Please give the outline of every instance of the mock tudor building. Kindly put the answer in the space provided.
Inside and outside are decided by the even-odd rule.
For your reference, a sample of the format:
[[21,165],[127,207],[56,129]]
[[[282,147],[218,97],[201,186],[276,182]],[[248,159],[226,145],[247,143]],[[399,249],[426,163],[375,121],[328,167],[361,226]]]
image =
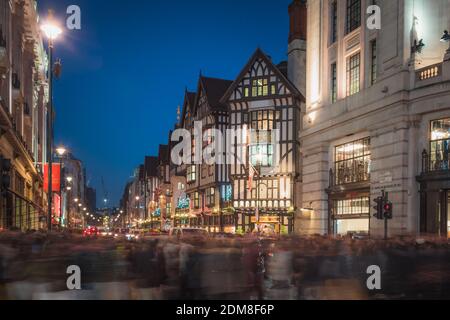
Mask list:
[[[331,234],[368,233],[375,238],[384,234],[384,222],[374,219],[373,199],[381,195],[382,190],[388,192],[389,200],[393,202],[393,218],[388,225],[389,236],[425,233],[447,236],[450,229],[450,174],[449,157],[450,147],[450,56],[448,32],[450,28],[450,0],[376,0],[309,0],[307,6],[307,28],[308,48],[307,52],[306,111],[300,136],[303,157],[302,174],[303,208],[309,208],[296,220],[296,232],[303,234]],[[377,4],[381,10],[381,29],[370,30],[366,25],[368,5]]]
[[[286,61],[277,66],[258,48],[221,100],[228,105],[230,116],[230,123],[229,128],[237,132],[242,132],[236,139],[234,147],[232,160],[230,164],[230,177],[232,182],[231,199],[238,218],[236,222],[237,232],[249,232],[253,231],[257,223],[272,225],[275,232],[283,234],[293,233],[294,229],[294,219],[296,208],[296,197],[300,196],[296,191],[300,166],[298,148],[297,133],[300,129],[301,104],[305,100],[297,89],[287,78],[287,70]],[[280,134],[273,134],[277,129]]]
[[[187,185],[186,190],[189,195],[190,201],[190,206],[189,217],[191,221],[191,225],[203,226],[212,232],[218,232],[222,231],[226,228],[234,226],[234,219],[227,226],[223,225],[225,221],[222,217],[228,213],[226,209],[230,207],[230,200],[225,197],[230,186],[228,166],[219,163],[209,164],[202,159],[201,164],[195,163],[186,166],[186,178]],[[184,128],[190,130],[192,134],[192,147],[193,159],[195,159],[195,152],[198,148],[202,150],[215,141],[214,131],[218,130],[225,133],[228,125],[228,113],[227,106],[220,100],[232,83],[232,81],[207,77],[200,75],[194,102],[183,114],[184,122]],[[200,122],[202,126],[201,136],[196,136],[195,122]],[[206,142],[204,136],[208,137]]]

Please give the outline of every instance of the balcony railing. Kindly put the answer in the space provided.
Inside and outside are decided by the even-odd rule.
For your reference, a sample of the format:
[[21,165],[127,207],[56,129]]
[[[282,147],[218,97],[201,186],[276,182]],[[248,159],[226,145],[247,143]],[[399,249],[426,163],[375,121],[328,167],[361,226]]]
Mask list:
[[357,166],[342,168],[338,169],[336,172],[331,168],[329,174],[330,183],[330,187],[346,185],[347,184],[366,182],[370,180],[370,175],[366,167],[362,165]]
[[442,63],[438,63],[438,64],[433,65],[420,69],[416,71],[416,81],[422,81],[434,78],[440,76],[442,73]]
[[[445,151],[437,151],[429,153],[425,149],[422,153],[422,172],[424,173],[442,171],[450,171],[450,149]],[[448,140],[449,145],[450,144],[450,140]]]

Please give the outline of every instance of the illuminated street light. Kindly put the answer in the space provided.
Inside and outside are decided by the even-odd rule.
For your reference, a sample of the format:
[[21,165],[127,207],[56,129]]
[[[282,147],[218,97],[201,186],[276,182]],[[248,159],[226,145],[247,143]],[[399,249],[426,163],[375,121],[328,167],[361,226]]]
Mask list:
[[67,179],[66,180],[70,183],[73,181],[73,177],[69,176],[65,178]]
[[61,146],[62,147],[58,147],[56,150],[57,154],[61,157],[65,155],[67,151],[66,148],[65,148]]
[[48,104],[48,109],[46,123],[47,121],[47,139],[46,143],[47,147],[48,175],[48,186],[47,195],[48,209],[47,216],[48,230],[51,231],[52,227],[52,203],[53,199],[52,184],[53,154],[53,104],[53,56],[54,40],[62,33],[62,29],[59,27],[54,18],[53,11],[49,10],[47,20],[41,25],[41,29],[48,39],[48,71],[49,76],[48,85],[48,95],[49,99]]
[[77,198],[75,198],[74,201],[76,203],[78,203],[79,199]]
[[50,42],[52,42],[58,38],[62,33],[63,31],[55,20],[54,18],[53,11],[49,9],[47,20],[41,25],[41,29]]

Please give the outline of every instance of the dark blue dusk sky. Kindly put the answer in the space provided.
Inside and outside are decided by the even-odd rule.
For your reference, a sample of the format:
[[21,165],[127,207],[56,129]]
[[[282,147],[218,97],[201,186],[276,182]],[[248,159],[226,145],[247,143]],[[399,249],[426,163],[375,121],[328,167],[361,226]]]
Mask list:
[[135,167],[142,163],[145,155],[157,155],[158,145],[167,143],[168,133],[175,123],[177,106],[182,104],[185,87],[195,90],[200,70],[206,76],[223,78],[233,80],[258,46],[278,62],[286,59],[289,20],[287,11],[290,0],[226,0],[222,1],[202,0],[128,0],[38,0],[42,18],[46,15],[47,9],[54,8],[56,14],[61,20],[66,17],[65,12],[68,5],[78,4],[82,11],[82,31],[65,30],[65,34],[56,45],[56,56],[63,59],[63,76],[55,85],[55,106],[57,114],[55,133],[55,144],[65,144],[86,166],[89,185],[97,189],[98,204],[103,197],[101,177],[105,180],[112,205],[118,205],[124,187]]

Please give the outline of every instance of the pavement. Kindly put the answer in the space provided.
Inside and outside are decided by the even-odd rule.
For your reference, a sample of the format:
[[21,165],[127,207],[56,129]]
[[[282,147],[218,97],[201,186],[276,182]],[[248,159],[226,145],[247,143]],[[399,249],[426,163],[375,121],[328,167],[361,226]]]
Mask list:
[[[405,237],[384,241],[343,238],[311,237],[288,237],[275,240],[255,237],[188,239],[179,240],[168,237],[154,237],[132,242],[123,240],[84,238],[77,235],[54,233],[37,233],[29,234],[0,232],[0,300],[156,300],[175,299],[198,300],[203,299],[218,300],[362,300],[411,299],[450,299],[450,256],[449,243],[446,239]],[[366,284],[370,276],[367,272],[368,266],[378,266],[381,272],[381,290],[370,290]],[[72,275],[67,273],[67,268],[73,265],[80,267],[81,290],[68,290],[67,280]]]

